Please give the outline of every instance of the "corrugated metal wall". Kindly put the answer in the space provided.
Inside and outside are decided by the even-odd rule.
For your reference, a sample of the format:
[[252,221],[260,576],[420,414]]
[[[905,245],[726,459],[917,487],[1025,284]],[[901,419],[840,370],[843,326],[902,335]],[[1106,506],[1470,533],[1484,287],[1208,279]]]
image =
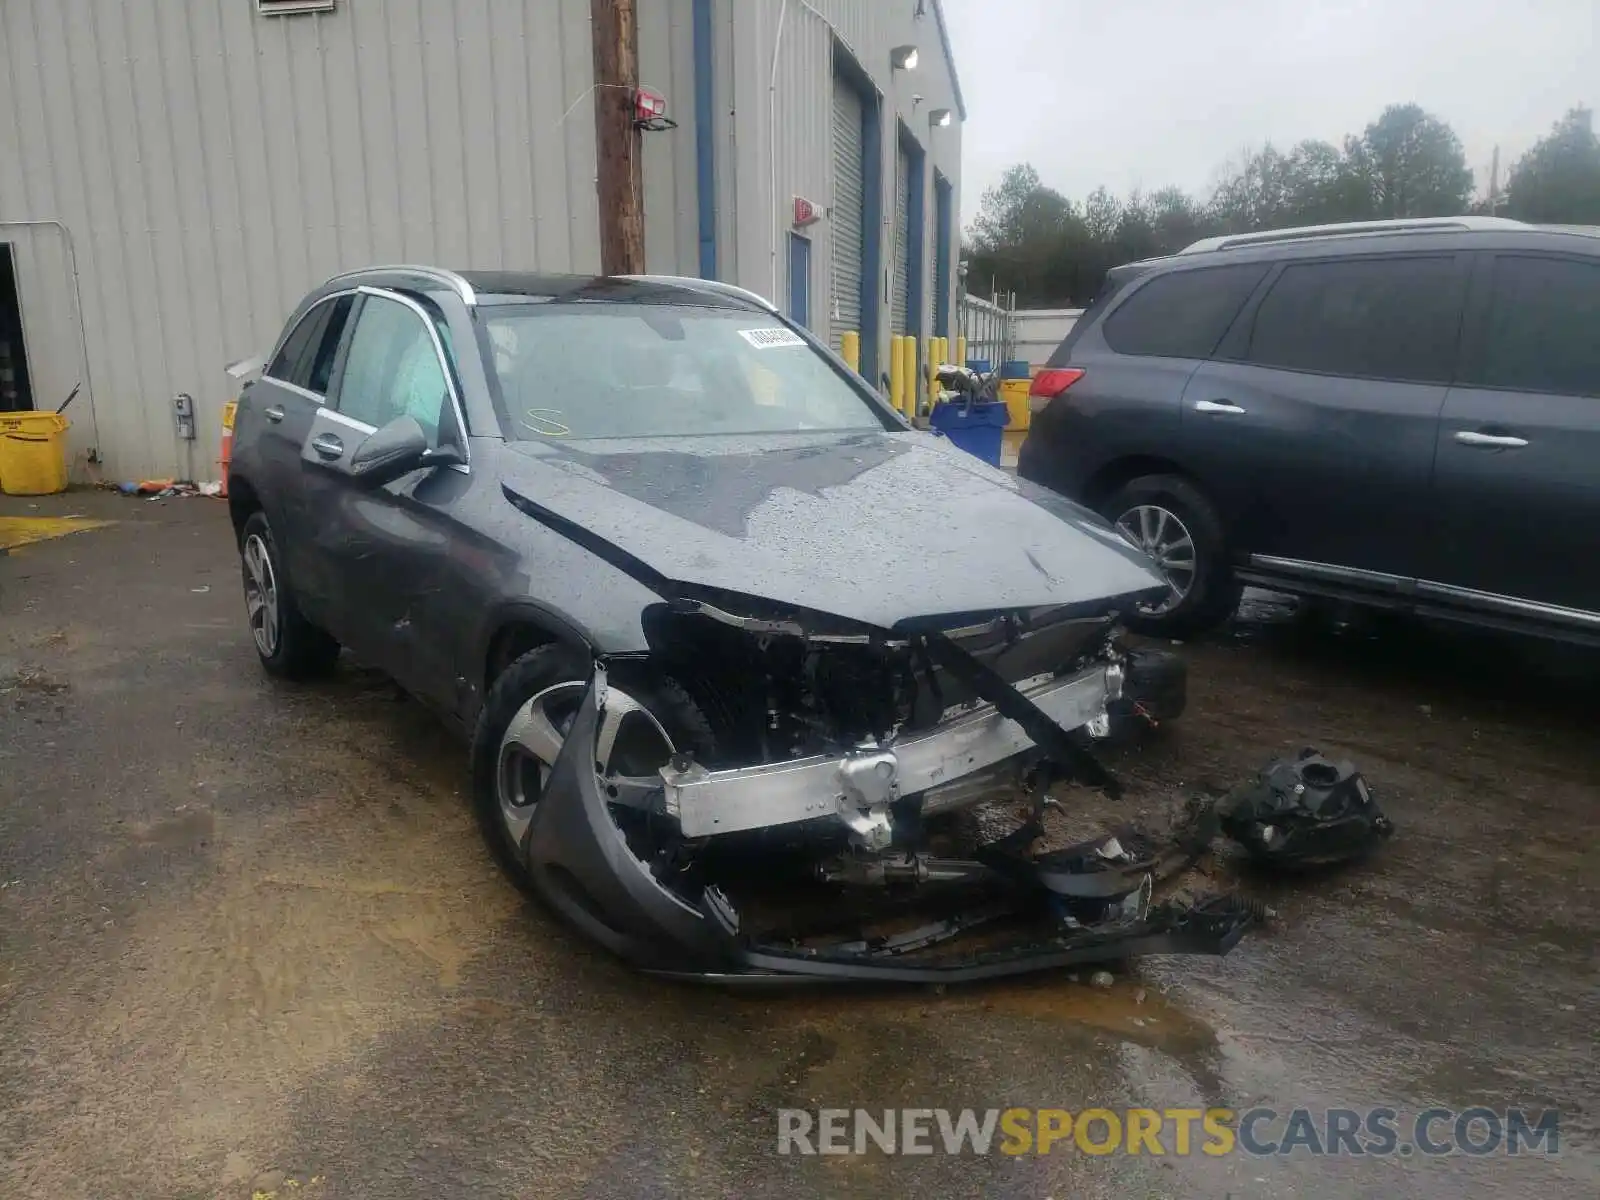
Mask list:
[[[784,294],[781,247],[788,228],[791,196],[799,194],[826,206],[832,200],[832,72],[835,41],[860,64],[884,98],[881,116],[881,182],[886,189],[894,187],[897,121],[903,121],[924,148],[924,196],[931,196],[934,167],[951,183],[953,202],[959,212],[961,124],[959,118],[946,128],[930,129],[929,112],[939,108],[956,109],[955,93],[939,38],[932,0],[919,20],[912,0],[717,0],[717,152],[721,162],[737,162],[737,171],[721,171],[717,187],[721,277],[768,296]],[[815,243],[812,264],[813,326],[836,346],[840,329],[827,319],[834,309],[828,268],[833,259],[828,220],[807,231]],[[877,262],[866,265],[879,274],[879,363],[886,362],[889,339],[894,200],[892,190],[882,198]],[[930,336],[932,235],[922,238],[924,299],[919,337]],[[890,72],[890,49],[903,43],[919,46],[919,68],[910,72]],[[770,120],[769,94],[777,97],[778,119]],[[925,217],[931,219],[933,205],[924,203]]]
[[[260,18],[248,0],[0,0],[0,239],[14,244],[37,404],[49,405],[83,375],[78,329],[86,330],[92,383],[71,410],[75,459],[98,444],[109,478],[168,473],[214,478],[221,405],[229,394],[224,363],[266,349],[302,292],[336,270],[382,261],[433,261],[457,266],[598,270],[589,0],[341,0],[332,14]],[[200,435],[191,448],[174,437],[169,400],[182,390],[196,397]],[[76,243],[83,312],[76,312],[66,240],[57,228],[5,222],[60,219]],[[666,29],[670,48],[677,18],[674,0]]]
[[693,31],[693,0],[636,0],[640,83],[667,97],[669,117],[678,122],[677,129],[644,134],[643,159],[646,263],[650,273],[699,275],[698,196],[695,144],[695,85]]

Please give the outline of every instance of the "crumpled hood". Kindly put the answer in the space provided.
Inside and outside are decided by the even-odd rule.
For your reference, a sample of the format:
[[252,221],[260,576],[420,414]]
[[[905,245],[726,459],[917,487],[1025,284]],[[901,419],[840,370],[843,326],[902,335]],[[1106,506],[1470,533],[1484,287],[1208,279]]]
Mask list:
[[1062,498],[989,466],[931,434],[871,433],[685,437],[669,439],[507,443],[503,486],[527,511],[579,527],[667,581],[733,592],[822,612],[885,629],[910,618],[1116,601],[1166,586],[1151,564],[1098,517]]

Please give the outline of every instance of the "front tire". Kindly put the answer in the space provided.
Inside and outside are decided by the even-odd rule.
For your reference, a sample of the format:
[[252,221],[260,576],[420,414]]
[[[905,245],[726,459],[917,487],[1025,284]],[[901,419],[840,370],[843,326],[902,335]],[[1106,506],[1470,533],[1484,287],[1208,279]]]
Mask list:
[[1108,498],[1100,511],[1126,539],[1149,554],[1173,588],[1168,597],[1131,617],[1126,625],[1139,632],[1160,636],[1188,636],[1214,628],[1230,617],[1238,605],[1241,589],[1230,568],[1223,522],[1213,505],[1188,479],[1174,475],[1150,475],[1130,480]]
[[262,511],[251,513],[240,534],[241,571],[252,638],[263,667],[272,675],[292,679],[309,678],[331,672],[341,649],[338,642],[305,619],[299,609],[281,565],[281,560],[268,519]]
[[[587,655],[555,643],[530,650],[507,667],[491,686],[475,729],[471,753],[472,804],[483,835],[495,859],[520,889],[534,891],[521,850],[521,843],[561,746],[565,731],[593,680],[593,666]],[[599,734],[603,786],[615,799],[659,785],[654,773],[676,752],[692,751],[697,760],[715,759],[715,743],[705,716],[678,684],[643,667],[619,663],[608,674],[608,705]],[[630,844],[641,857],[648,856],[652,817],[617,804],[612,812],[626,815]]]

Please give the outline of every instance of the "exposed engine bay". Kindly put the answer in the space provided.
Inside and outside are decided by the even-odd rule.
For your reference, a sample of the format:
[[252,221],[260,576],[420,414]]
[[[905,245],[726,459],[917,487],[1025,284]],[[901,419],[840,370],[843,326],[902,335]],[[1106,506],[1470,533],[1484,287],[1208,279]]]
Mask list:
[[[903,624],[892,636],[788,612],[763,612],[699,597],[665,604],[652,613],[652,661],[598,660],[521,845],[529,871],[547,900],[602,943],[646,970],[700,978],[961,981],[1151,953],[1227,953],[1260,911],[1229,896],[1163,897],[1162,887],[1202,855],[1219,829],[1214,805],[1193,802],[1179,822],[1158,834],[1132,828],[1054,849],[1040,845],[1051,785],[1068,782],[1118,793],[1092,747],[1127,723],[1144,727],[1177,716],[1183,708],[1182,667],[1118,645],[1113,617],[1051,610],[995,614],[960,623]],[[705,719],[702,752],[674,744],[652,774],[606,774],[621,717],[641,707],[625,681],[645,669],[667,675]]]

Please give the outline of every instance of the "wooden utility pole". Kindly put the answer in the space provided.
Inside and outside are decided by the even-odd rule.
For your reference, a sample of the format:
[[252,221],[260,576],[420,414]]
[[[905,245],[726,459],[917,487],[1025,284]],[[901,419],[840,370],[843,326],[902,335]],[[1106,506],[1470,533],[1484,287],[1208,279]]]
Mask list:
[[591,0],[597,146],[597,177],[602,271],[606,274],[642,273],[645,269],[643,218],[641,133],[634,126],[634,92],[638,78],[635,0]]

